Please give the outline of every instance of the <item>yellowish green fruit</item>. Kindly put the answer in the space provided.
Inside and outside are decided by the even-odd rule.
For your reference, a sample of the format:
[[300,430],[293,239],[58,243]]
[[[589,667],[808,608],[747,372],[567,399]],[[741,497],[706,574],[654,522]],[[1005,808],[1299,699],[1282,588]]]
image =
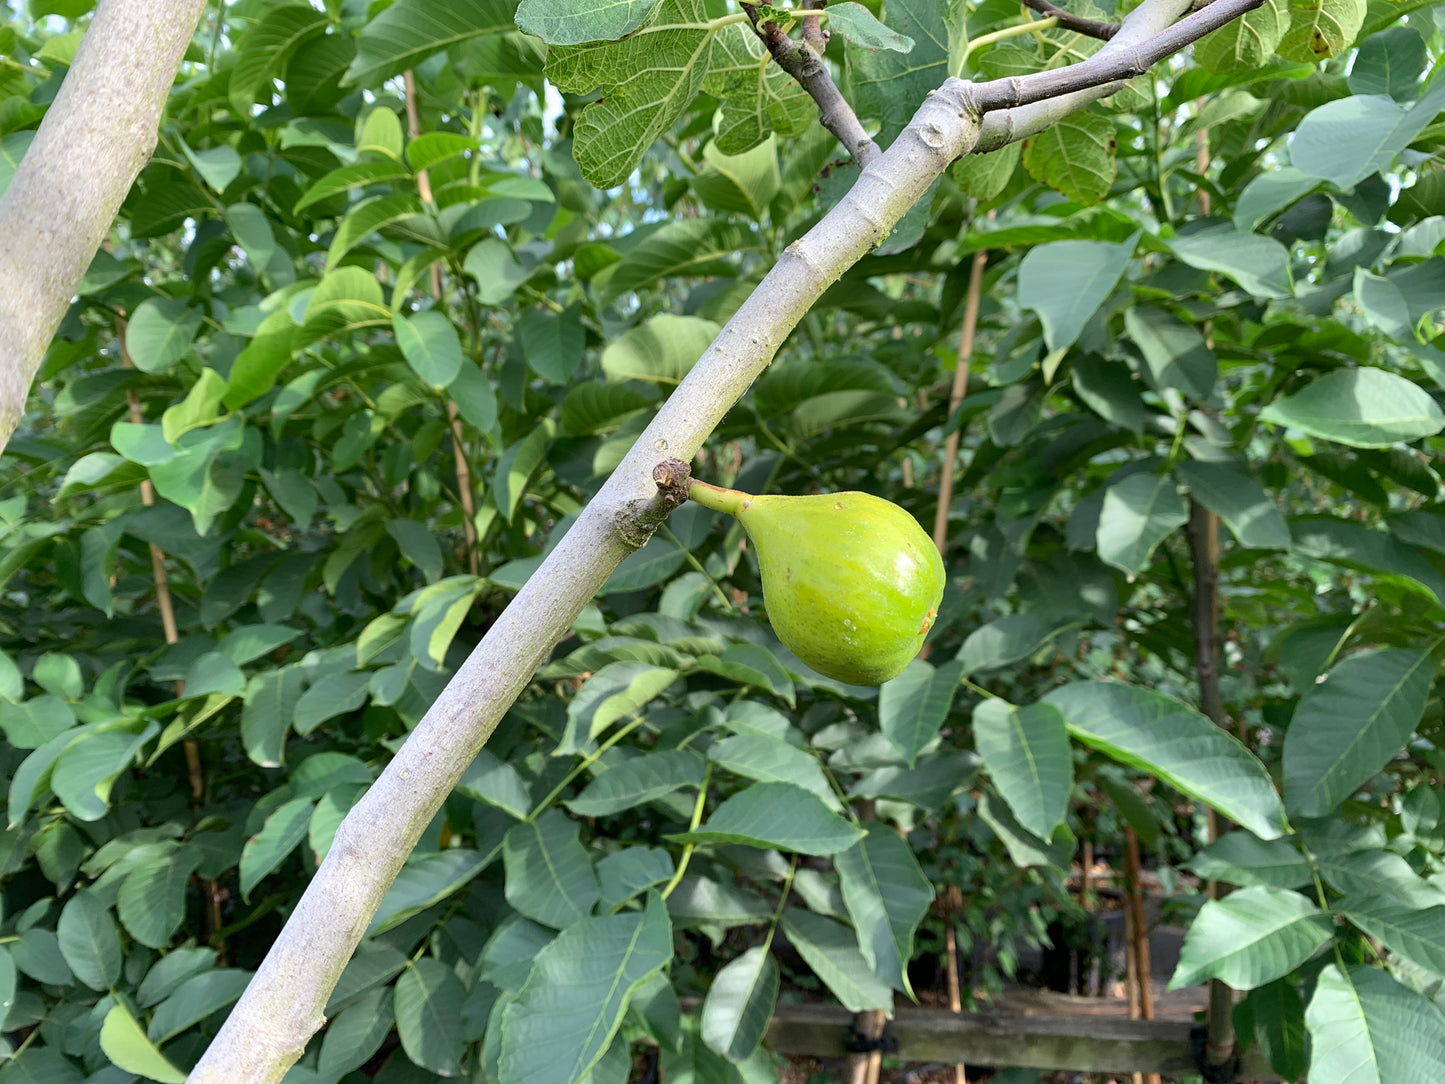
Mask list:
[[860,492],[797,496],[753,495],[692,481],[687,495],[705,507],[735,515],[753,542],[761,572],[764,606],[775,633],[801,660],[821,674],[854,685],[878,685],[899,674],[917,654],[937,615],[945,583],[944,566],[930,538],[908,512],[887,500]]

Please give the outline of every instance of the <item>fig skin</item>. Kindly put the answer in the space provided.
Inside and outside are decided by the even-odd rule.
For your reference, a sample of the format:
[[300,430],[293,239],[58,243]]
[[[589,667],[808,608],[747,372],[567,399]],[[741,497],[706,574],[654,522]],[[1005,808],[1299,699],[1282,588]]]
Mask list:
[[802,661],[819,673],[852,685],[878,685],[898,675],[917,654],[937,615],[945,583],[943,561],[928,535],[908,512],[887,500],[857,491],[803,496],[752,495],[692,481],[688,496],[708,508],[735,515],[755,545],[762,581],[764,606],[775,633]]

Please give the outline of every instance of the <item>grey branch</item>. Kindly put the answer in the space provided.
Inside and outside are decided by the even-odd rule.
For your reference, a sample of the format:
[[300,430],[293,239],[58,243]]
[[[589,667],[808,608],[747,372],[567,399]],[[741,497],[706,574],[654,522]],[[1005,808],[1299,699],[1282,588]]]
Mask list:
[[156,144],[159,118],[206,0],[107,0],[99,6],[58,93],[0,201],[0,452],[23,416],[28,390],[77,288],[134,181]]
[[882,152],[863,127],[852,107],[838,89],[817,45],[823,43],[817,16],[804,16],[804,41],[794,41],[777,22],[770,21],[759,23],[755,4],[744,3],[742,7],[776,63],[799,83],[819,106],[821,123],[837,138],[861,166],[865,166]]
[[[276,1084],[319,1028],[330,992],[398,871],[450,791],[539,666],[632,548],[618,529],[618,515],[633,515],[658,497],[654,470],[661,450],[686,463],[762,371],[793,329],[828,287],[883,239],[951,162],[974,147],[981,130],[976,86],[952,79],[928,95],[903,133],[863,169],[849,193],[784,253],[664,404],[631,450],[453,677],[382,774],[341,823],[331,849],[227,1021],[189,1077],[190,1084]],[[1118,79],[1145,55],[1163,56],[1261,1],[1219,0],[1201,15],[1230,3],[1229,16],[1187,30],[1181,41],[1160,52],[1142,46],[1187,11],[1191,0],[1143,0],[1096,56],[1068,71],[1094,64],[1095,79]],[[1015,133],[1043,122],[1054,105],[1015,91],[1006,101],[1035,101],[990,115]],[[1078,104],[1108,90],[1086,85],[1065,100]]]
[[1004,78],[973,85],[970,96],[973,107],[982,113],[1028,105],[1131,78],[1148,71],[1153,65],[1236,18],[1261,6],[1265,0],[1215,0],[1207,6],[1191,14],[1140,44],[1117,50],[1104,49],[1078,64],[1025,76]]
[[1120,24],[1097,20],[1074,14],[1046,0],[1023,0],[1024,4],[1031,9],[1043,15],[1056,18],[1058,26],[1098,39],[1108,41],[1118,32]]

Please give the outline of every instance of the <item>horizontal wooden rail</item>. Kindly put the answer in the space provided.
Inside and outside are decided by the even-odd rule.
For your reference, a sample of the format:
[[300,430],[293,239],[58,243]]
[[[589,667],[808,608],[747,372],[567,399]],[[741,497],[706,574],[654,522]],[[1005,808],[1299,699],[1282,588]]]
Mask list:
[[[888,1055],[913,1063],[959,1063],[1095,1073],[1157,1073],[1177,1075],[1197,1073],[1191,1038],[1192,1023],[1176,1020],[1131,1020],[1083,1012],[1075,1015],[983,1011],[958,1013],[937,1009],[900,1006],[884,1035]],[[853,1013],[835,1004],[778,1003],[764,1041],[775,1052],[827,1057],[845,1057],[851,1049]],[[1257,1049],[1252,1049],[1243,1057],[1239,1077],[1259,1081],[1280,1080]],[[1056,996],[1049,1000],[1089,1002],[1098,1000]]]

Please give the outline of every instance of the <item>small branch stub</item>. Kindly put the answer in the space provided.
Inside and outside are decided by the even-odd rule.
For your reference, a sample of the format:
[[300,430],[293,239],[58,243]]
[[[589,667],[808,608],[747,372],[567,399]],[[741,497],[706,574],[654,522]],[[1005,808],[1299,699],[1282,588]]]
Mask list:
[[691,478],[689,465],[682,460],[670,458],[656,465],[653,470],[653,479],[658,487],[658,493],[648,500],[629,501],[625,510],[616,513],[614,519],[618,533],[633,550],[642,547],[671,512],[688,499],[688,486]]

